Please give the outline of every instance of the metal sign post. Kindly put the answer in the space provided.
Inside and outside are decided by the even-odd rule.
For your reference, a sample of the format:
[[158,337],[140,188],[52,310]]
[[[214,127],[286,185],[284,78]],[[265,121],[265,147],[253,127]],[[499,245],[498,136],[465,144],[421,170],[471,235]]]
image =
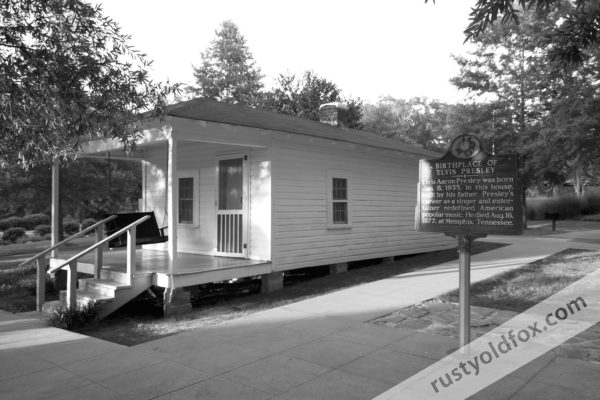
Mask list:
[[420,160],[419,171],[418,199],[415,216],[415,226],[418,231],[427,232],[440,232],[458,239],[459,267],[459,339],[461,347],[470,342],[470,297],[469,293],[471,244],[473,240],[492,234],[521,234],[523,230],[521,193],[518,172],[518,154],[493,155],[484,151],[478,138],[472,135],[461,135],[453,140],[447,153],[439,159]]
[[467,236],[460,236],[459,239],[458,249],[459,257],[459,344],[461,348],[470,342],[470,251],[471,239]]
[[461,348],[470,342],[470,287],[471,245],[472,241],[478,238],[484,237],[487,235],[475,235],[475,236],[459,234],[460,235],[451,235],[457,238],[458,242],[459,268],[459,344]]

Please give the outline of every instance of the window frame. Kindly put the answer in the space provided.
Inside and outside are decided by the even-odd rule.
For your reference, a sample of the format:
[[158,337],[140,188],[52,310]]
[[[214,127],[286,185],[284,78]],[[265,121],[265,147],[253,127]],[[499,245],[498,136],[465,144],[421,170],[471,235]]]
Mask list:
[[[200,194],[199,185],[199,171],[193,170],[184,170],[178,172],[177,177],[177,186],[178,190],[177,197],[177,226],[184,228],[195,228],[199,226],[199,192]],[[192,223],[180,222],[181,205],[180,192],[180,179],[192,178],[193,191],[192,208]]]
[[[327,173],[327,229],[347,229],[352,228],[352,216],[353,212],[352,201],[352,176],[350,172],[345,170],[341,170],[329,169]],[[346,182],[346,200],[334,199],[333,192],[333,183],[334,179],[344,179]],[[347,221],[346,223],[334,223],[334,203],[346,203]]]

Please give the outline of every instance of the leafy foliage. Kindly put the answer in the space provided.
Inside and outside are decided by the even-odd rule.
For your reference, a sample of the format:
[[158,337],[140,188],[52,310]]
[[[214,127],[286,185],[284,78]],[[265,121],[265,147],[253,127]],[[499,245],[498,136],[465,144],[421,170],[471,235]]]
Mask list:
[[29,215],[26,215],[23,219],[23,227],[30,230],[36,228],[36,226],[44,224],[50,224],[50,218],[48,215],[44,214],[33,214]]
[[447,123],[451,106],[441,102],[424,98],[414,98],[407,100],[388,97],[382,97],[376,105],[366,105],[362,122],[365,129],[386,137],[395,137],[411,144],[415,144],[428,149],[440,151],[444,150],[451,132]]
[[0,220],[0,229],[1,231],[5,231],[7,229],[14,227],[22,227],[24,223],[23,222],[23,218],[19,217],[10,217]]
[[99,6],[92,6],[80,0],[0,0],[0,125],[0,168],[5,169],[11,166],[18,166],[26,169],[58,159],[62,160],[75,159],[78,154],[80,141],[100,137],[119,138],[129,150],[134,147],[139,127],[147,120],[163,114],[167,96],[177,90],[176,86],[157,84],[148,79],[147,69],[150,64],[146,57],[128,44],[129,37],[121,32],[119,26],[110,18],[103,16]]
[[43,224],[35,226],[34,230],[36,235],[43,237],[43,236],[51,233],[51,225],[47,224]]
[[206,51],[201,53],[202,63],[194,69],[194,75],[197,86],[188,87],[188,91],[195,95],[227,103],[254,105],[263,86],[261,82],[262,77],[260,69],[256,65],[252,55],[246,44],[246,40],[232,21],[224,21],[221,25],[219,30],[215,31],[216,37]]
[[[70,189],[61,191],[61,207],[63,215],[72,217],[81,220],[89,217],[96,218],[101,218],[107,213],[133,210],[137,205],[137,201],[141,196],[141,168],[138,162],[115,160],[110,161],[90,159],[79,159],[60,168],[61,187]],[[14,167],[0,173],[0,216],[29,214],[30,213],[50,213],[51,173],[50,168],[43,166],[36,166],[26,172],[18,168]]]
[[600,70],[598,49],[588,49],[586,58],[577,69],[561,69],[548,62],[544,48],[546,38],[558,23],[573,11],[573,5],[563,0],[557,7],[544,13],[523,11],[519,26],[507,25],[492,26],[476,38],[476,49],[468,58],[456,57],[461,73],[451,81],[459,88],[468,90],[475,99],[487,101],[484,105],[477,106],[480,112],[491,114],[492,127],[484,137],[493,142],[499,152],[520,152],[523,160],[522,175],[527,184],[537,185],[541,182],[556,184],[571,180],[578,195],[582,194],[584,185],[593,181],[599,170],[596,161],[600,155],[600,145],[597,139],[600,113],[598,70]]
[[67,221],[63,221],[63,229],[64,233],[68,235],[72,235],[78,232],[79,232],[79,223],[75,221],[71,220],[65,220]]
[[26,235],[26,231],[24,228],[20,227],[11,227],[4,231],[3,235],[2,236],[2,240],[12,242],[10,243],[15,243],[20,239],[24,238]]
[[48,321],[51,326],[58,328],[69,330],[75,330],[80,329],[94,322],[96,319],[98,312],[96,304],[92,299],[84,305],[72,307],[62,306],[58,309],[54,311]]
[[97,222],[95,219],[91,218],[87,218],[83,220],[81,226],[81,230],[84,230],[89,227],[93,225]]
[[341,91],[336,84],[324,78],[317,76],[313,71],[305,71],[303,76],[299,78],[293,74],[280,74],[273,89],[264,94],[260,107],[271,111],[319,121],[319,105],[334,102],[345,102],[348,106],[348,115],[346,124],[349,129],[362,129],[361,117],[363,104],[360,99],[347,99],[343,97]]
[[[600,41],[600,3],[596,0],[574,0],[575,7],[551,28],[543,38],[543,47],[547,48],[550,59],[565,66],[582,64],[587,58],[585,51]],[[560,0],[477,0],[470,14],[471,21],[465,32],[466,40],[477,40],[479,36],[492,26],[501,17],[501,24],[513,25],[519,23],[524,10],[540,15],[544,15],[563,6],[564,1]]]

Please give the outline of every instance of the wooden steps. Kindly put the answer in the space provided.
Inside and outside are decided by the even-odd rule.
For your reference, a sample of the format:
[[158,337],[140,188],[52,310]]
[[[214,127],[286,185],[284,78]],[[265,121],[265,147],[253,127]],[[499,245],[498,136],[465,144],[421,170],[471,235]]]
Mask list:
[[[152,285],[152,279],[151,275],[138,275],[131,278],[132,284],[123,283],[128,280],[126,274],[121,272],[103,270],[100,279],[92,278],[79,279],[76,294],[76,300],[78,307],[88,304],[89,301],[94,301],[98,310],[98,319],[104,318],[134,298]],[[45,302],[42,308],[42,313],[51,313],[55,310],[65,305],[67,301],[67,290],[60,290],[60,299],[56,301]]]

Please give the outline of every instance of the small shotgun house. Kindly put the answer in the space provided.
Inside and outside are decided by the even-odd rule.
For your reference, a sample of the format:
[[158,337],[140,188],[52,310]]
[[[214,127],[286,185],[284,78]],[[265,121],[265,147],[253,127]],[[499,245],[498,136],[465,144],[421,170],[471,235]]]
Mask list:
[[[274,290],[283,286],[283,271],[306,267],[331,265],[333,270],[342,270],[352,261],[434,251],[453,247],[453,241],[443,235],[414,232],[414,210],[416,203],[419,159],[439,156],[427,150],[366,132],[347,129],[340,125],[344,117],[344,105],[334,103],[322,106],[323,122],[315,121],[202,99],[195,99],[170,106],[165,119],[146,129],[133,154],[125,155],[121,143],[111,140],[92,141],[83,146],[84,155],[92,157],[126,158],[139,161],[143,170],[142,194],[139,211],[152,211],[159,226],[167,226],[168,241],[140,246],[129,250],[106,250],[99,256],[97,250],[67,264],[88,272],[95,267],[94,278],[80,283],[78,291],[66,295],[71,299],[102,293],[113,304],[104,313],[108,313],[151,285],[164,286],[167,312],[189,308],[189,288],[203,283],[261,275],[263,290]],[[61,255],[51,258],[51,267],[55,268],[69,260]],[[122,278],[126,263],[128,276]]]

